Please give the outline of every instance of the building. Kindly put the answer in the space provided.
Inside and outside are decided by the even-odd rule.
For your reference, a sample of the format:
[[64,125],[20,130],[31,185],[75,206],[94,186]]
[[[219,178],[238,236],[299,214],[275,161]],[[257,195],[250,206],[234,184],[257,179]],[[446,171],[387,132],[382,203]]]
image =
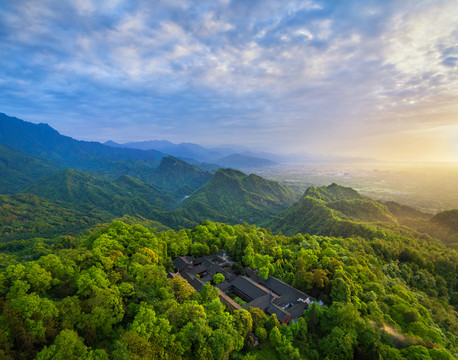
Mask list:
[[[200,290],[205,283],[212,281],[213,277],[216,273],[220,273],[224,275],[225,281],[215,286],[219,289],[220,294],[220,298],[223,303],[235,309],[254,307],[261,309],[270,315],[275,314],[281,323],[289,323],[301,316],[308,307],[310,303],[317,301],[312,297],[276,278],[270,276],[265,280],[258,276],[256,270],[247,269],[247,275],[236,275],[232,270],[233,262],[222,250],[216,254],[202,257],[196,259],[191,256],[182,256],[175,259],[173,263],[177,270],[177,274],[170,274],[169,277],[180,275],[190,283],[196,290]],[[237,297],[247,303],[243,307],[233,300]]]

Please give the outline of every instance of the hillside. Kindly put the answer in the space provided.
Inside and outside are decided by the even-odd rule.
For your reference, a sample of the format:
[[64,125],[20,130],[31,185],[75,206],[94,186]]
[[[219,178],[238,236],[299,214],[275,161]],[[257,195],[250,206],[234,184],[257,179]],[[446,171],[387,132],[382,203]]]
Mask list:
[[[5,359],[166,359],[172,360],[211,359],[347,359],[452,360],[457,350],[456,274],[457,254],[442,245],[399,236],[392,239],[337,238],[311,235],[290,237],[275,235],[263,229],[245,224],[234,226],[206,221],[193,229],[161,232],[145,227],[142,223],[114,221],[110,224],[99,225],[87,233],[78,237],[66,236],[53,239],[34,239],[32,243],[10,244],[0,255],[0,323],[1,327],[0,358]],[[197,258],[219,251],[230,256],[234,270],[251,266],[254,274],[263,272],[268,274],[268,280],[284,287],[288,284],[321,302],[309,305],[303,315],[289,325],[280,323],[277,316],[259,308],[260,304],[246,309],[233,309],[224,305],[214,284],[209,280],[198,292],[182,277],[169,278],[167,271],[177,271],[171,262],[178,256],[187,255]],[[255,333],[261,346],[253,347]],[[199,281],[198,273],[192,280]]]
[[21,151],[29,155],[48,160],[57,165],[63,167],[70,167],[79,170],[98,171],[109,173],[116,170],[122,161],[129,160],[140,160],[145,162],[151,166],[156,166],[165,154],[154,150],[143,151],[134,149],[118,148],[107,146],[97,142],[79,141],[61,134],[46,124],[35,124],[28,122],[0,113],[0,144],[2,144]]
[[206,219],[214,221],[226,222],[232,224],[246,222],[253,224],[258,224],[264,220],[269,218],[286,208],[294,202],[294,195],[292,191],[277,182],[264,179],[254,174],[248,175],[234,169],[219,169],[207,183],[192,193],[181,202],[177,204],[177,209],[170,212],[154,211],[151,215],[153,219],[173,228],[185,227],[189,228]]
[[336,236],[342,236],[363,235],[367,237],[382,236],[385,230],[399,227],[396,217],[392,214],[386,206],[360,194],[353,189],[335,184],[321,187],[309,187],[299,201],[270,221],[265,224],[275,231],[280,231],[286,234],[305,233]]
[[401,222],[407,219],[423,219],[428,220],[432,218],[432,214],[426,213],[414,208],[392,201],[386,201],[381,203],[386,206],[391,213],[397,218],[399,222]]
[[106,177],[92,173],[78,171],[73,169],[67,169],[58,173],[41,179],[26,187],[23,192],[37,195],[55,201],[63,201],[74,204],[84,204],[89,205],[116,216],[121,216],[125,214],[133,215],[137,214],[148,216],[153,209],[167,209],[171,202],[170,198],[163,194],[156,188],[137,179],[124,175],[116,180],[112,180]]
[[173,194],[178,200],[189,194],[203,185],[212,177],[212,174],[197,167],[192,165],[187,162],[171,156],[167,156],[162,159],[160,165],[146,176],[141,179],[152,184],[164,191]]
[[433,222],[443,226],[449,229],[450,232],[454,233],[458,233],[458,209],[451,209],[453,210],[448,210],[437,213],[431,220]]
[[239,171],[228,169],[219,169],[209,182],[193,193],[183,202],[182,207],[198,221],[208,218],[221,220],[225,219],[226,222],[233,223],[246,222],[254,224],[259,223],[265,219],[277,214],[288,206],[294,202],[294,195],[291,190],[274,181],[267,180],[253,174],[247,175]]
[[12,194],[22,190],[25,186],[42,177],[50,174],[59,170],[59,168],[50,162],[34,157],[0,144],[0,193],[5,194]]
[[14,195],[0,195],[0,244],[6,241],[24,239],[35,237],[68,234],[75,234],[98,223],[106,221],[110,218],[106,213],[100,212],[90,206],[71,204],[58,201],[51,201],[38,196],[27,194],[18,194]]

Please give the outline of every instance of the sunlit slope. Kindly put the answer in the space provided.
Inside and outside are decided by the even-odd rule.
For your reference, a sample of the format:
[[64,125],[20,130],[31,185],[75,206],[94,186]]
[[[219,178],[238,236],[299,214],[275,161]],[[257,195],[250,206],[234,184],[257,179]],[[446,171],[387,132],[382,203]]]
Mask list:
[[209,172],[203,170],[196,166],[194,166],[183,160],[170,156],[162,158],[160,165],[145,177],[142,179],[154,185],[163,191],[173,194],[177,197],[183,197],[191,193],[206,183],[213,175]]
[[205,218],[206,213],[206,209],[214,210],[220,214],[225,216],[230,223],[239,222],[258,223],[284,209],[289,205],[293,203],[294,195],[291,190],[274,181],[267,180],[253,174],[247,175],[239,171],[228,169],[219,169],[209,182],[191,195],[189,198],[184,201],[183,206],[186,210],[196,213],[198,217]]
[[321,187],[309,187],[299,201],[266,224],[276,231],[291,235],[298,233],[305,233],[338,236],[344,236],[359,235],[367,237],[383,236],[385,230],[399,227],[396,217],[392,214],[386,206],[360,194],[353,189],[335,184]]
[[256,175],[247,175],[239,171],[231,169],[219,169],[207,183],[193,193],[180,204],[180,209],[166,213],[157,212],[153,218],[173,227],[182,226],[186,227],[207,219],[235,224],[245,222],[253,224],[257,224],[277,214],[292,204],[294,200],[294,193],[288,188],[274,181],[264,179]]

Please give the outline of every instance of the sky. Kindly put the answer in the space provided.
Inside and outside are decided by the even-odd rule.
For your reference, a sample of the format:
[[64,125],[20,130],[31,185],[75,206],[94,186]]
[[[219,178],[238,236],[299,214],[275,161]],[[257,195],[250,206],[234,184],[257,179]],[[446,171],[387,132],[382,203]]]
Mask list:
[[193,142],[206,146],[237,144],[273,152],[297,152],[378,158],[386,160],[423,161],[458,161],[458,2],[454,0],[435,1],[409,0],[396,1],[384,0],[273,1],[269,0],[155,0],[1,0],[0,5],[0,111],[27,121],[48,123],[62,134],[85,140],[125,142],[164,139],[174,142]]

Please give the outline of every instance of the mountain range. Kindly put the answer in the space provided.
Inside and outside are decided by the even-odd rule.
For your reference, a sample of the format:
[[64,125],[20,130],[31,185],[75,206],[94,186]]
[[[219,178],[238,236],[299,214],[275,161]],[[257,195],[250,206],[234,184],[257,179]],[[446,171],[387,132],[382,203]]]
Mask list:
[[[121,144],[112,141],[108,141],[103,144],[118,148],[128,148],[146,150],[155,150],[175,156],[188,161],[192,163],[196,160],[202,163],[212,164],[217,167],[230,167],[239,169],[254,168],[277,165],[275,161],[262,157],[257,154],[253,154],[246,151],[240,153],[238,148],[229,147],[221,148],[206,148],[197,144],[189,143],[183,143],[177,144],[164,140],[151,140],[153,141],[132,142]],[[269,158],[270,154],[264,154]]]
[[[210,171],[197,160],[188,160],[153,150],[131,149],[78,141],[61,135],[47,125],[36,125],[0,115],[0,359],[98,358],[243,359],[302,359],[452,359],[456,349],[456,309],[458,305],[456,270],[458,238],[458,210],[446,210],[433,215],[392,201],[376,201],[351,188],[334,183],[319,187],[309,186],[300,197],[288,187],[256,175],[225,167]],[[242,283],[250,282],[261,296],[253,301],[243,289],[225,292],[235,310],[227,308],[221,301],[212,271],[215,260],[222,259],[220,271],[228,275],[220,285],[228,287],[228,278],[243,272]],[[301,299],[315,300],[288,325],[282,310],[302,303]],[[263,305],[274,291],[282,293],[285,288],[289,294],[286,301]],[[182,277],[166,273],[181,263],[193,269]],[[228,162],[241,160],[236,153],[220,157]],[[259,337],[261,346],[253,347],[252,333]]]
[[[33,202],[39,204],[46,203],[47,208],[40,205],[36,209],[45,209],[53,206],[75,211],[82,207],[98,214],[97,219],[110,219],[124,215],[141,216],[173,228],[191,227],[206,219],[233,224],[244,222],[266,226],[277,232],[289,235],[300,233],[335,236],[363,236],[367,238],[383,237],[395,232],[409,234],[413,236],[430,236],[440,238],[451,246],[456,246],[457,240],[456,219],[458,215],[454,211],[434,216],[394,202],[380,203],[360,194],[355,190],[335,184],[322,187],[309,187],[298,200],[291,189],[277,182],[229,168],[221,168],[215,171],[204,170],[196,164],[203,164],[194,159],[192,164],[178,157],[169,155],[154,149],[134,149],[111,143],[105,145],[94,142],[80,141],[61,135],[46,124],[32,124],[0,113],[0,193],[5,195],[20,194],[34,194]],[[223,155],[231,149],[206,149],[194,144],[173,144],[164,140],[126,145],[147,148],[154,146],[178,154],[202,156],[201,160],[209,160],[211,156]],[[236,154],[220,157],[219,162],[237,167],[237,163],[270,165],[269,160]],[[18,202],[12,198],[3,198],[16,206]],[[64,215],[62,222],[68,221]]]

